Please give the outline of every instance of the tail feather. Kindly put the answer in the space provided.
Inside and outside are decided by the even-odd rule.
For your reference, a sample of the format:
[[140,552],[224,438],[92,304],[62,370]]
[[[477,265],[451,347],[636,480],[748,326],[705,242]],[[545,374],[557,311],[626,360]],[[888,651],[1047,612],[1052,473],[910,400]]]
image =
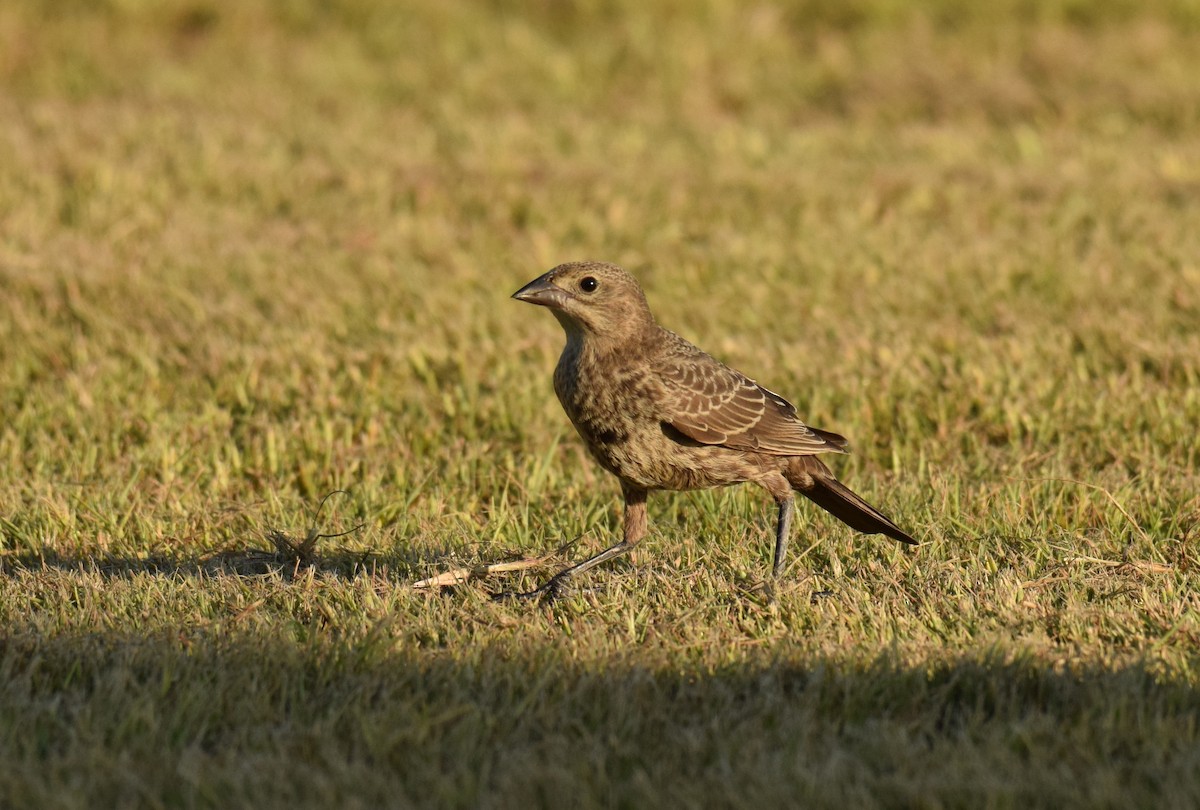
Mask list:
[[787,477],[793,488],[854,529],[865,534],[883,534],[905,544],[916,545],[916,541],[888,518],[835,478],[827,466],[814,457],[796,457]]

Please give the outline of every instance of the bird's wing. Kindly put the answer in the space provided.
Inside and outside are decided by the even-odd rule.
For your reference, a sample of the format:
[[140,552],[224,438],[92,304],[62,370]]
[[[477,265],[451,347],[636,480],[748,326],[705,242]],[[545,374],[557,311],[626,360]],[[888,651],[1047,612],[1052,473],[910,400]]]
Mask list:
[[655,364],[656,377],[662,385],[665,421],[673,428],[696,442],[776,455],[806,455],[828,452],[848,452],[846,439],[836,434],[807,427],[797,416],[795,407],[785,399],[711,357],[682,339],[672,336],[674,345]]

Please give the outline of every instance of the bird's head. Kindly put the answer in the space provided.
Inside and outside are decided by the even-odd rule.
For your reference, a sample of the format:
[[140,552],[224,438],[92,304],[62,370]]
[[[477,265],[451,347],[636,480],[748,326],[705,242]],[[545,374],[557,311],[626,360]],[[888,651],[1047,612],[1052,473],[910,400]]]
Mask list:
[[553,312],[569,335],[577,333],[591,337],[619,341],[636,335],[646,328],[654,326],[654,320],[640,286],[630,274],[615,265],[598,262],[574,262],[557,266],[518,290],[512,297],[518,300],[547,307]]

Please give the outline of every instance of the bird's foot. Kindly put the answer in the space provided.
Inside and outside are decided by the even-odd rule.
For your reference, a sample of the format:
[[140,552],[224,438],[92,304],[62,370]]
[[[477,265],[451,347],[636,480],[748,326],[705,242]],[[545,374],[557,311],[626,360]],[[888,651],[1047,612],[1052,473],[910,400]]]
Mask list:
[[567,590],[567,582],[569,578],[557,574],[541,586],[531,591],[521,592],[507,591],[496,594],[492,597],[494,601],[509,601],[513,600],[530,601],[541,601],[552,602],[566,594]]
[[763,587],[764,605],[773,612],[777,611],[779,606],[778,595],[778,577],[776,576],[764,583]]

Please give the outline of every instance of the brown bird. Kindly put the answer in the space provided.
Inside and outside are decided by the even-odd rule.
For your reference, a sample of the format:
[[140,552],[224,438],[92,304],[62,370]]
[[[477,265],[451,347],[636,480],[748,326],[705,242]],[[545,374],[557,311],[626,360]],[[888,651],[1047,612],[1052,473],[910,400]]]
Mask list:
[[596,261],[561,264],[518,290],[512,298],[549,308],[566,332],[566,344],[554,373],[554,388],[563,408],[594,458],[620,481],[625,503],[623,539],[595,556],[559,572],[541,588],[521,596],[557,595],[567,580],[634,547],[647,533],[646,498],[651,490],[691,490],[753,481],[768,491],[778,505],[773,574],[776,579],[783,570],[793,513],[793,491],[799,492],[853,528],[867,534],[883,534],[909,545],[917,541],[836,479],[816,453],[848,453],[845,437],[804,425],[791,403],[656,323],[637,280],[617,266]]

